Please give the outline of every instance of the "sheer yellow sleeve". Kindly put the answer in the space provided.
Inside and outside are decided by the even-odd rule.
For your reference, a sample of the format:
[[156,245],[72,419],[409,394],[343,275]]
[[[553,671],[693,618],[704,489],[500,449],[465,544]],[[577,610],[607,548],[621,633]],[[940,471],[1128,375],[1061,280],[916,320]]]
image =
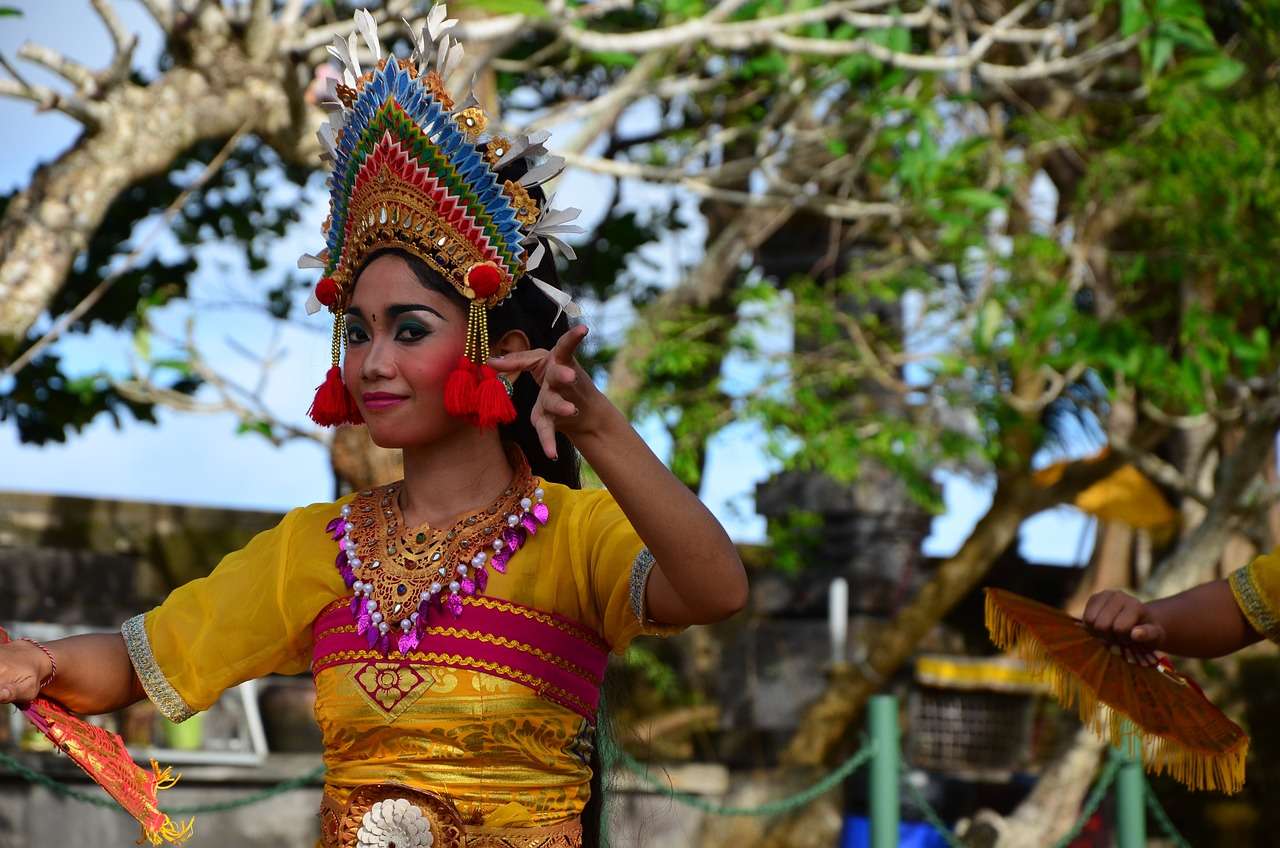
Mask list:
[[1229,578],[1229,583],[1236,600],[1251,626],[1260,634],[1271,641],[1280,643],[1280,546],[1268,554],[1259,556],[1250,563],[1232,573]]
[[575,494],[579,500],[572,512],[570,528],[577,549],[575,558],[585,571],[603,635],[615,653],[622,653],[637,635],[673,635],[684,628],[658,624],[647,617],[645,590],[655,561],[608,490],[598,489]]
[[224,690],[239,683],[274,672],[297,673],[309,668],[312,636],[311,625],[321,608],[344,590],[333,561],[337,549],[323,528],[341,507],[331,503],[293,510],[275,527],[257,535],[244,548],[225,557],[209,575],[186,584],[173,591],[160,606],[125,623],[122,631],[136,672],[151,701],[171,721],[181,721],[210,706]]

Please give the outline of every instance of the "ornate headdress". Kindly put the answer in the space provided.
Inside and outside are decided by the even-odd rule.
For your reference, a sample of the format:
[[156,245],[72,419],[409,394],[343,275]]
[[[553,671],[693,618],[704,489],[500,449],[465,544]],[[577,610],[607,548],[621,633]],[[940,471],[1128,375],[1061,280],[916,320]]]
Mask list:
[[[545,155],[546,132],[509,139],[487,133],[489,119],[471,92],[455,105],[446,85],[462,61],[463,48],[447,34],[458,21],[446,19],[445,5],[435,5],[421,31],[409,32],[415,46],[408,60],[383,53],[372,14],[364,10],[355,12],[356,27],[373,58],[373,67],[361,68],[356,31],[328,48],[342,64],[341,80],[329,79],[323,105],[331,114],[319,132],[330,174],[330,211],[324,226],[326,247],[318,256],[303,255],[298,267],[324,269],[307,310],[315,313],[323,304],[334,314],[331,367],[317,393],[309,414],[321,426],[360,422],[359,411],[342,381],[339,365],[345,337],[344,316],[360,266],[373,251],[394,246],[418,257],[469,299],[466,351],[446,383],[445,410],[483,427],[511,421],[516,414],[506,388],[488,366],[487,311],[508,298],[519,279],[526,277],[571,316],[580,314],[566,294],[526,273],[539,267],[548,244],[573,259],[573,251],[559,236],[582,230],[572,223],[580,211],[542,209],[529,191],[563,171],[564,158]],[[502,179],[498,171],[523,158],[528,168],[517,180]]]

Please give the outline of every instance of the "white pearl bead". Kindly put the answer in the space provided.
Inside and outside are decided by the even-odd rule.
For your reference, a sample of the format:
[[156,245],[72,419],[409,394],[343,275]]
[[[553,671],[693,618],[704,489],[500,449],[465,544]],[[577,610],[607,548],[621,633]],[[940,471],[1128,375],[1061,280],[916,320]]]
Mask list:
[[340,509],[341,514],[344,518],[350,515],[352,510],[350,504],[344,506]]
[[534,495],[535,499],[540,502],[542,501],[545,495],[544,489],[540,488],[535,488]]
[[349,563],[352,568],[360,568],[362,564],[361,558],[357,557],[350,557]]
[[487,560],[487,554],[482,551],[475,555],[472,560],[472,565],[479,567]]
[[507,518],[507,522],[510,527],[515,528],[519,523],[519,517],[515,515],[509,515]]
[[498,552],[502,552],[504,545],[503,539],[495,539],[492,544],[493,549]]
[[375,601],[369,599],[366,603],[366,610],[372,613],[376,610],[377,605]]
[[430,593],[426,591],[422,591],[420,595],[420,601],[426,601],[430,598]]
[[419,613],[415,611],[410,615],[410,621],[415,622],[419,619]]
[[401,621],[400,625],[403,630],[408,631],[412,626],[412,621],[407,618]]
[[345,531],[348,535],[356,529],[354,524],[348,521],[345,525]]
[[459,591],[460,585],[458,581],[452,581],[449,585],[450,591],[455,594]]
[[382,622],[378,624],[378,628],[380,633],[385,634],[390,630],[389,626],[386,622]]
[[432,583],[430,587],[430,593],[433,595],[439,593],[441,589],[441,585],[438,581]]
[[359,593],[363,586],[363,582],[359,580],[355,580],[352,585],[353,590],[357,593]]
[[380,612],[372,612],[371,620],[375,623],[381,622],[384,618]]
[[521,499],[520,504],[521,508],[526,512],[531,509],[532,505],[532,500],[526,497]]
[[459,564],[457,568],[459,574],[465,576],[467,572],[468,567],[464,564]]

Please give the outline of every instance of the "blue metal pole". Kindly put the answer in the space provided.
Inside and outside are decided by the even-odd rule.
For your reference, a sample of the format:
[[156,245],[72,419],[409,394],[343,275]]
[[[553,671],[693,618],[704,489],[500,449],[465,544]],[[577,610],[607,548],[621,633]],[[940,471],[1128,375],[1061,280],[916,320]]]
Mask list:
[[900,750],[897,700],[891,695],[871,696],[868,707],[869,732],[874,748],[869,774],[870,784],[869,793],[871,848],[897,848],[899,841],[900,800],[899,796]]

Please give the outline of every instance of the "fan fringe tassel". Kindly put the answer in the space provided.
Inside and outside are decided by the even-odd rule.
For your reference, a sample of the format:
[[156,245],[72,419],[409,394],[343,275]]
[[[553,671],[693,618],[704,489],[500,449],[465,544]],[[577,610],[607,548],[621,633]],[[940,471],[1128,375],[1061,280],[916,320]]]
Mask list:
[[[137,844],[148,843],[153,846],[168,845],[181,845],[193,835],[194,817],[180,823],[175,823],[168,815],[164,815],[162,825],[156,829],[143,825],[143,833]],[[171,788],[179,782],[180,775],[174,773],[171,765],[161,768],[157,760],[151,759],[153,774],[153,786],[157,793]]]
[[1081,721],[1095,734],[1122,748],[1132,732],[1139,738],[1142,748],[1142,761],[1147,771],[1157,775],[1165,773],[1191,789],[1217,791],[1232,795],[1244,787],[1248,737],[1224,753],[1210,753],[1194,750],[1146,731],[1129,721],[1128,717],[1098,701],[1095,692],[1076,676],[1058,665],[1035,636],[1003,612],[988,593],[985,603],[985,623],[993,642],[1002,650],[1011,651],[1027,663],[1030,671],[1044,680],[1059,703],[1066,709],[1076,706]]

